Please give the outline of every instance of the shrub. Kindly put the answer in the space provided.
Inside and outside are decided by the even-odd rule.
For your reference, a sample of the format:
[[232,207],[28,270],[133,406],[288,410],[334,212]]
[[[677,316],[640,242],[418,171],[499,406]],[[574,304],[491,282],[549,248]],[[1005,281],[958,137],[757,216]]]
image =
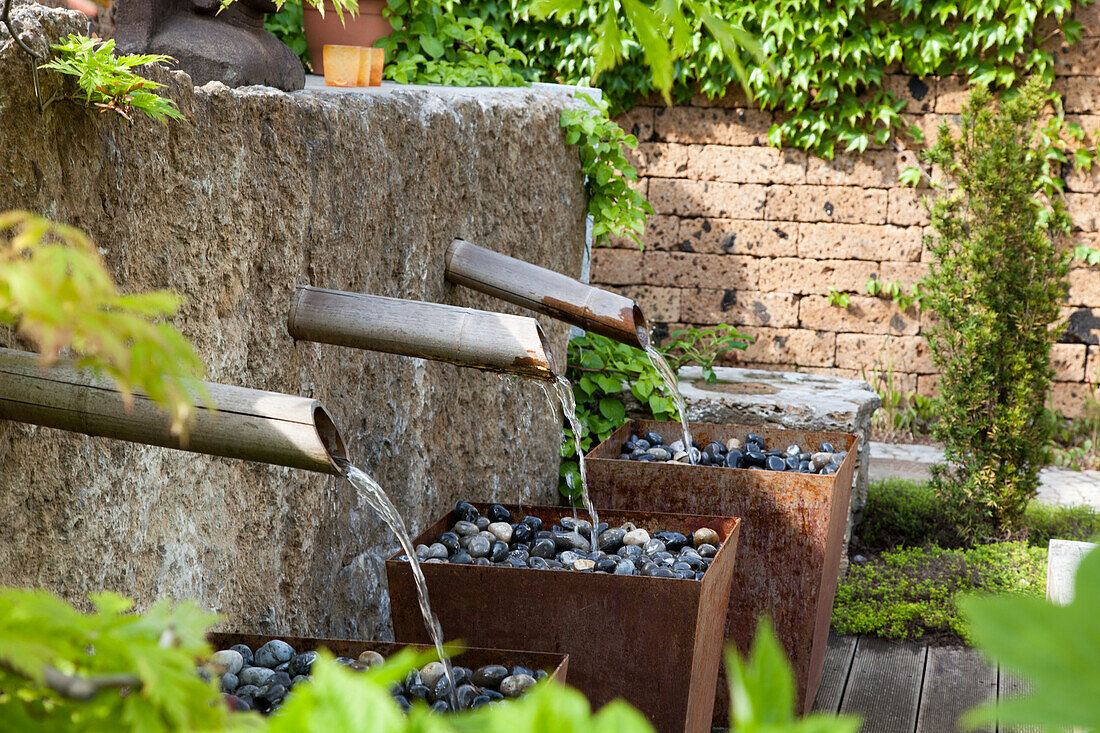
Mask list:
[[917,547],[932,543],[949,549],[964,546],[965,540],[956,529],[958,521],[957,513],[943,503],[928,483],[894,479],[887,479],[870,485],[863,521],[857,529],[859,542],[872,551],[897,547]]
[[949,465],[937,467],[932,478],[938,493],[963,508],[961,530],[974,536],[1018,529],[1027,503],[1037,490],[1039,470],[1047,463],[1050,423],[1044,419],[1044,404],[1052,373],[1049,363],[1050,347],[1058,335],[1054,325],[1067,287],[1068,257],[1059,244],[1071,223],[1054,189],[1047,152],[1051,146],[1036,125],[1049,94],[1035,81],[997,107],[985,89],[975,90],[963,112],[959,137],[945,123],[926,159],[942,169],[951,186],[942,188],[930,212],[937,236],[925,240],[934,258],[924,285],[924,307],[934,312],[935,325],[927,337],[933,362],[940,375],[941,413],[933,434],[945,444]]

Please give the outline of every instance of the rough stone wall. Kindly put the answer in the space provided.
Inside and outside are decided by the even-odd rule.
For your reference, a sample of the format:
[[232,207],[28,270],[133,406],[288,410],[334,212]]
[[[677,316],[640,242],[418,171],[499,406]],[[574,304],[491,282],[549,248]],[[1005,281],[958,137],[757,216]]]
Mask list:
[[[931,394],[937,382],[923,335],[929,322],[916,311],[900,312],[891,301],[868,296],[864,285],[871,276],[910,288],[927,270],[921,237],[932,229],[919,199],[930,191],[900,187],[896,175],[911,163],[892,147],[873,147],[860,156],[838,154],[831,163],[798,150],[781,150],[767,146],[766,134],[774,116],[748,106],[741,94],[732,90],[726,98],[712,103],[700,96],[684,107],[638,106],[619,121],[641,141],[635,157],[641,178],[640,187],[656,210],[644,238],[645,252],[625,240],[593,253],[592,279],[638,299],[649,320],[671,328],[729,323],[758,338],[745,352],[732,354],[731,364],[767,369],[782,369],[874,380],[876,373],[892,371],[895,390]],[[1079,413],[1100,366],[1100,268],[1072,270],[1064,313],[1071,326],[1052,352],[1056,378],[1051,394],[1054,406],[1069,414]],[[1095,4],[1077,13],[1090,33],[1071,49],[1057,49],[1057,88],[1064,96],[1067,118],[1082,125],[1095,143],[1100,124],[1100,12]],[[968,93],[956,78],[920,79],[897,75],[887,77],[886,86],[906,102],[905,116],[932,140],[941,120],[956,120]],[[1089,176],[1069,175],[1067,202],[1076,224],[1075,241],[1100,247],[1100,172]],[[853,293],[848,310],[831,306],[827,296],[830,286]]]
[[[443,251],[459,236],[562,272],[579,274],[585,235],[585,200],[575,150],[565,145],[557,121],[569,95],[527,90],[377,90],[371,94],[193,87],[185,74],[162,75],[188,121],[164,126],[140,119],[133,124],[59,101],[38,114],[26,59],[0,37],[0,210],[24,207],[89,230],[119,282],[131,291],[170,287],[189,298],[178,323],[202,353],[212,381],[317,397],[340,424],[354,459],[385,486],[415,533],[460,499],[554,501],[560,428],[537,385],[423,360],[292,342],[285,328],[289,298],[296,283],[514,312],[508,305],[443,282]],[[13,423],[0,424],[0,583],[47,587],[74,599],[105,588],[137,596],[142,605],[158,597],[193,598],[227,616],[226,629],[376,639],[389,633],[383,559],[397,549],[395,539],[346,486],[332,477],[91,438]],[[568,328],[543,320],[555,349],[563,355]],[[76,22],[49,15],[52,35],[67,33]],[[46,95],[62,90],[58,78],[43,75]]]

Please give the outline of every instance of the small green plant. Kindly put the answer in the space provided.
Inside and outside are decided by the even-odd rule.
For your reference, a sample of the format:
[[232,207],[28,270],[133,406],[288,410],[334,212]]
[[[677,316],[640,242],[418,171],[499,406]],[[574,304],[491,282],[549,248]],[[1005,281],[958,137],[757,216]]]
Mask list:
[[641,247],[641,236],[644,231],[647,218],[653,212],[652,208],[640,193],[631,187],[629,183],[637,181],[637,173],[624,156],[624,148],[636,148],[637,138],[624,132],[618,124],[609,118],[607,103],[582,94],[586,107],[563,110],[560,122],[567,143],[578,146],[587,197],[588,212],[593,218],[593,240],[596,246],[604,244],[610,235],[627,236]]
[[[600,335],[590,333],[569,342],[567,376],[572,382],[578,417],[584,431],[581,440],[582,449],[586,452],[605,439],[627,420],[626,393],[636,400],[644,414],[657,420],[678,420],[673,401],[664,394],[664,383],[643,351]],[[750,339],[731,326],[722,325],[713,328],[679,330],[670,334],[671,341],[659,349],[674,372],[689,364],[701,366],[709,382],[714,380],[713,363],[726,351],[745,348]],[[581,489],[580,475],[572,429],[566,425],[561,450],[559,491],[567,499],[577,502]]]
[[1010,724],[1037,726],[1043,730],[1100,730],[1100,707],[1097,694],[1100,689],[1100,669],[1089,661],[1100,656],[1100,616],[1095,612],[1100,605],[1100,552],[1094,550],[1083,558],[1076,572],[1074,600],[1066,606],[1059,607],[1038,597],[969,597],[962,600],[961,605],[972,637],[981,648],[1004,668],[1030,681],[1030,693],[1024,696],[985,705],[968,713],[962,720],[970,728],[997,722],[1003,731]]
[[1096,384],[1091,385],[1083,405],[1083,414],[1075,418],[1068,418],[1052,410],[1047,410],[1047,418],[1051,426],[1050,449],[1054,465],[1077,470],[1093,470],[1100,469],[1100,401],[1098,397]]
[[850,304],[850,294],[846,292],[840,291],[834,286],[829,286],[828,291],[828,298],[830,305],[844,309],[848,308]]
[[945,123],[925,159],[941,167],[951,186],[937,184],[940,194],[930,210],[936,235],[925,241],[934,258],[924,285],[924,304],[936,317],[927,338],[934,365],[940,375],[939,417],[933,433],[945,445],[948,464],[933,468],[933,481],[946,499],[968,509],[964,530],[977,535],[1017,530],[1025,508],[1038,486],[1038,472],[1048,461],[1049,424],[1044,418],[1044,405],[1051,378],[1050,349],[1059,331],[1054,327],[1067,286],[1068,253],[1061,245],[1070,225],[1053,176],[1048,145],[1036,121],[1051,95],[1035,80],[1012,99],[1004,99],[997,108],[987,90],[974,91],[962,114],[962,136],[956,137]]
[[173,432],[182,433],[193,415],[195,395],[201,395],[202,362],[182,333],[160,319],[175,315],[183,299],[167,291],[122,295],[105,269],[97,249],[82,231],[24,212],[14,211],[0,214],[0,325],[7,325],[37,345],[45,365],[55,360],[63,349],[73,350],[80,358],[79,364],[110,375],[126,399],[138,389],[170,412]]
[[453,86],[523,86],[528,83],[512,66],[521,67],[527,63],[526,57],[521,51],[508,45],[498,30],[475,14],[468,13],[461,4],[448,0],[389,0],[386,12],[396,30],[376,44],[385,49],[388,61],[385,70],[387,78],[403,83],[439,84]]
[[901,437],[911,438],[928,435],[936,416],[934,399],[912,392],[905,392],[897,386],[894,372],[888,364],[884,370],[873,372],[871,377],[863,376],[880,396],[882,404],[872,417],[872,425],[876,434],[886,439],[892,440]]
[[135,111],[164,124],[169,119],[184,119],[172,100],[157,94],[155,90],[164,86],[133,73],[133,69],[147,64],[169,62],[171,57],[153,54],[131,55],[114,55],[114,40],[103,41],[73,34],[62,42],[51,46],[56,56],[38,67],[74,77],[80,90],[77,99],[87,106],[97,108],[102,112],[113,112],[130,122]]
[[892,301],[900,310],[905,311],[915,306],[917,310],[921,309],[923,294],[922,286],[918,282],[909,292],[897,281],[884,282],[876,277],[872,277],[867,280],[865,287],[867,294],[876,297],[881,297]]

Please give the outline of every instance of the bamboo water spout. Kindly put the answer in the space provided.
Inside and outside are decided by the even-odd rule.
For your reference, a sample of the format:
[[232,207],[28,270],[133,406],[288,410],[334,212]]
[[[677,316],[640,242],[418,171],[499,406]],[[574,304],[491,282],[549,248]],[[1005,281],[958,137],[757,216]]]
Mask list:
[[318,401],[308,398],[210,383],[205,384],[209,405],[199,405],[185,444],[169,432],[167,415],[145,395],[135,394],[130,409],[126,409],[121,394],[108,382],[64,362],[43,369],[36,354],[0,348],[0,418],[120,440],[328,473],[338,473],[332,458],[348,459],[344,442],[333,420]]
[[288,320],[288,332],[296,339],[436,360],[490,371],[510,373],[530,378],[552,381],[556,375],[548,342],[536,319],[432,303],[298,286],[292,300]]
[[648,327],[640,309],[631,299],[584,283],[553,271],[456,239],[452,242],[445,255],[445,277],[450,282],[466,286],[644,350],[649,343]]

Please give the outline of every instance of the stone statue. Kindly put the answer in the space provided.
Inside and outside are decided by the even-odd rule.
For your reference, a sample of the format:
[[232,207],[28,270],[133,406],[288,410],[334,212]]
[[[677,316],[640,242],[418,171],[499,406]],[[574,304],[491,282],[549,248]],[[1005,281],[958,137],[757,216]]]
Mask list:
[[295,53],[263,28],[264,14],[276,11],[276,4],[270,0],[237,0],[219,12],[220,0],[117,0],[114,35],[117,48],[123,53],[155,53],[169,55],[177,60],[178,68],[189,74],[196,86],[212,81],[220,81],[231,87],[260,84],[291,91],[303,88],[305,79],[302,65]]

